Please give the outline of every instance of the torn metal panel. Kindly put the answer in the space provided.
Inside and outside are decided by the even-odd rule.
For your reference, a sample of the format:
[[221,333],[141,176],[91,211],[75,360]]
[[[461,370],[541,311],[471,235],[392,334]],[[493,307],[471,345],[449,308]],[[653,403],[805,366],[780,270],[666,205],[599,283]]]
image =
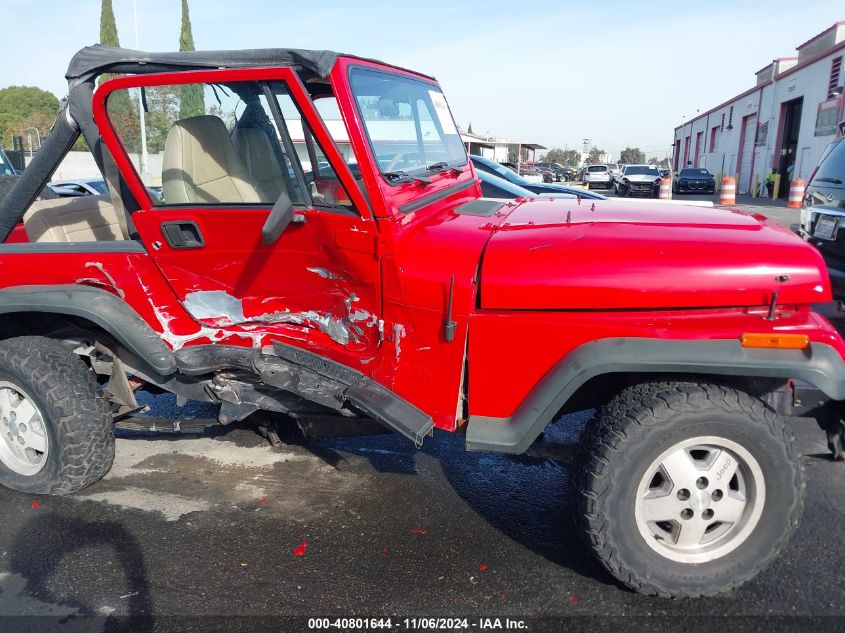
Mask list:
[[[244,312],[243,301],[222,290],[213,291],[197,291],[187,294],[183,305],[193,318],[201,322],[209,322],[218,328],[251,324],[265,324],[286,323],[317,328],[336,342],[345,346],[352,342],[360,342],[364,332],[359,323],[366,327],[374,328],[380,325],[377,316],[362,309],[353,309],[352,305],[360,300],[353,292],[344,300],[348,314],[344,317],[336,317],[330,312],[321,313],[315,310],[296,312],[285,310],[274,311],[247,317]],[[270,299],[266,299],[261,303],[266,303]]]
[[223,318],[234,324],[245,321],[246,317],[244,316],[242,302],[224,291],[218,290],[211,291],[196,291],[187,295],[184,302],[184,307],[196,320],[218,319]]

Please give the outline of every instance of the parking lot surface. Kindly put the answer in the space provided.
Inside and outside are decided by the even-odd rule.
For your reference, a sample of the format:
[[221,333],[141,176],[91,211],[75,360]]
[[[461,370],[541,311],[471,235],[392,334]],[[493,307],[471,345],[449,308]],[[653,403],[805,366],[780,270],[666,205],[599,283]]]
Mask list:
[[[247,426],[199,436],[118,438],[116,466],[104,480],[71,497],[36,497],[0,488],[0,615],[10,631],[53,622],[51,618],[11,618],[7,616],[39,615],[104,630],[128,616],[140,616],[149,630],[165,628],[174,616],[470,616],[526,617],[621,616],[637,618],[638,628],[662,628],[661,616],[687,616],[685,622],[713,616],[779,616],[766,627],[793,629],[802,616],[845,616],[845,589],[840,579],[844,558],[838,540],[845,502],[845,465],[828,459],[824,437],[812,421],[795,419],[790,423],[800,442],[808,477],[806,513],[784,554],[757,579],[728,597],[690,601],[670,601],[640,596],[617,584],[593,561],[572,530],[567,494],[568,468],[553,462],[464,452],[460,436],[437,432],[419,451],[398,436],[306,441],[289,432],[286,444],[273,449]],[[152,415],[183,418],[210,414],[206,407],[177,408],[169,395],[150,398]],[[548,435],[556,442],[575,442],[589,411],[561,419]],[[277,630],[299,630],[283,619]],[[588,631],[598,622],[587,619],[580,628]]]

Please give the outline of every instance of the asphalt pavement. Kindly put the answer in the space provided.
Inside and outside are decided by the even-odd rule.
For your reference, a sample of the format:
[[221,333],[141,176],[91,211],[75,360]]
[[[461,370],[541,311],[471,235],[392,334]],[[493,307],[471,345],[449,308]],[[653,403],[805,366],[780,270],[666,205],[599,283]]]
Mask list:
[[[261,630],[307,630],[309,616],[392,618],[394,630],[415,627],[396,624],[405,618],[433,617],[530,619],[526,630],[553,630],[568,623],[580,630],[597,630],[621,617],[634,630],[664,630],[667,625],[702,631],[716,622],[788,630],[807,624],[807,616],[823,616],[828,626],[839,626],[845,609],[840,540],[845,494],[845,464],[829,460],[823,435],[812,420],[790,421],[800,443],[809,481],[804,520],[781,557],[759,577],[732,595],[712,599],[672,601],[641,596],[618,584],[594,562],[573,532],[567,489],[568,468],[555,462],[464,452],[460,436],[437,432],[419,451],[397,435],[305,441],[288,428],[283,446],[272,448],[246,424],[199,436],[171,438],[121,434],[115,467],[104,480],[71,497],[36,497],[0,488],[0,630],[129,630],[228,630],[254,624]],[[174,397],[148,397],[152,416],[183,419],[214,414],[206,405],[177,409]],[[574,443],[590,411],[559,420],[548,434],[550,441]]]

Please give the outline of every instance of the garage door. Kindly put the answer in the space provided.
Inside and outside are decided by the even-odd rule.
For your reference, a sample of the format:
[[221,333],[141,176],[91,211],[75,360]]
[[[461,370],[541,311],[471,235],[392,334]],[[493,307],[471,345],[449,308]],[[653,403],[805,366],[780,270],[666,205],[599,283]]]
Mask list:
[[750,194],[752,173],[752,166],[756,133],[756,116],[748,116],[745,121],[745,127],[743,137],[743,146],[741,150],[740,179],[738,191],[745,194]]

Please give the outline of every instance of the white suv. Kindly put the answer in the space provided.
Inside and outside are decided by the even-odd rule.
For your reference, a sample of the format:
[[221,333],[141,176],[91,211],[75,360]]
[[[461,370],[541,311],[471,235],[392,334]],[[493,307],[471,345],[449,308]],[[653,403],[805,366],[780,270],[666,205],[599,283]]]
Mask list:
[[583,171],[583,181],[591,187],[598,185],[602,185],[609,190],[613,185],[613,181],[610,170],[608,169],[607,165],[602,164],[600,165],[590,165],[585,167]]

